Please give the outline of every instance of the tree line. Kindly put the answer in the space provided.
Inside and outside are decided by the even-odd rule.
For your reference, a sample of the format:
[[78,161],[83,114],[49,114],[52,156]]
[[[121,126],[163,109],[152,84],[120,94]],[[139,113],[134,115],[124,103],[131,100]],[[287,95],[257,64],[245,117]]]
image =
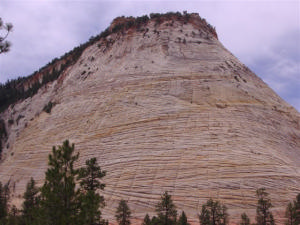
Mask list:
[[[160,203],[158,202],[155,209],[157,216],[152,216],[152,220],[148,214],[144,217],[142,225],[189,225],[187,217],[183,210],[178,218],[178,213],[171,197],[166,191],[161,197]],[[251,223],[249,218],[246,213],[241,214],[239,225],[275,225],[275,221],[271,209],[272,205],[265,188],[261,188],[256,191],[256,195],[258,199],[256,210],[256,223]],[[229,216],[227,212],[227,206],[218,201],[216,201],[211,198],[206,203],[202,205],[202,209],[198,215],[199,223],[201,225],[225,225],[229,224]],[[289,203],[285,211],[286,220],[285,225],[300,225],[300,194],[298,194],[295,200]],[[117,210],[116,217],[119,225],[130,225],[131,213],[126,201],[121,200]]]
[[[9,205],[10,193],[10,182],[3,185],[0,181],[0,225],[108,225],[108,221],[102,218],[101,210],[105,205],[104,197],[98,193],[105,189],[105,184],[100,180],[106,175],[106,171],[101,170],[96,158],[86,160],[85,165],[79,169],[74,168],[74,164],[79,158],[79,153],[75,153],[75,146],[67,140],[60,146],[52,148],[52,152],[48,157],[48,168],[45,174],[45,183],[38,189],[35,181],[32,177],[27,184],[25,193],[23,195],[24,200],[21,209]],[[166,191],[162,195],[155,207],[156,215],[150,218],[149,213],[145,215],[142,225],[189,225],[187,216],[183,210],[178,217],[178,212],[170,194]],[[220,202],[210,198],[202,207],[198,215],[200,225],[227,225],[229,222],[229,217],[226,206]],[[272,205],[271,200],[265,188],[261,188],[256,191],[257,201],[256,212],[255,225],[275,225],[275,221],[271,211]],[[300,225],[300,194],[298,194],[295,200],[290,202],[287,206],[286,211],[286,225]],[[130,225],[132,217],[130,208],[127,201],[121,199],[115,213],[115,218],[119,225]],[[250,220],[246,213],[242,213],[239,225],[251,225]]]

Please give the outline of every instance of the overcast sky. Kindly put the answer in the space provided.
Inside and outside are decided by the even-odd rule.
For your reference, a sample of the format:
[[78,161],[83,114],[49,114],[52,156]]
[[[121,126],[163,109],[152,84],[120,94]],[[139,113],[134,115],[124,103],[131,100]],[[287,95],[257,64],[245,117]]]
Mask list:
[[[153,12],[159,12],[180,11],[197,12],[211,24],[215,26],[220,40],[226,48],[236,56],[262,79],[284,99],[300,111],[300,0],[264,0],[232,1],[222,0],[216,1],[160,0],[121,1],[113,0],[108,1],[96,0],[0,0],[0,16],[4,21],[13,23],[14,29],[7,39],[13,44],[9,53],[0,55],[0,82],[3,83],[10,79],[22,76],[28,76],[55,58],[60,56],[104,30],[116,16],[139,16]],[[4,36],[2,31],[0,36]]]

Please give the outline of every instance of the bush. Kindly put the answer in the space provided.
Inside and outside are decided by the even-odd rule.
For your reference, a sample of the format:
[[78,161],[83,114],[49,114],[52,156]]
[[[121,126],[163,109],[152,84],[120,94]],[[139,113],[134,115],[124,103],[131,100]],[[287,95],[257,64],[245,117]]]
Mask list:
[[9,125],[13,125],[14,124],[14,120],[13,119],[9,119],[8,122]]
[[48,104],[45,105],[43,109],[43,111],[45,111],[47,113],[51,113],[52,108],[55,104],[50,101],[49,100]]

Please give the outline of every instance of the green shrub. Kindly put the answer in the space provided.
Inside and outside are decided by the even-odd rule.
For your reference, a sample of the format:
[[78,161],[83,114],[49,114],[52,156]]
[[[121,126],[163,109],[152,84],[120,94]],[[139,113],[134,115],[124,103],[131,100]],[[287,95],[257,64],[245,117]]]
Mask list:
[[55,104],[50,101],[49,100],[48,104],[45,105],[43,109],[43,111],[45,111],[47,113],[51,113],[52,108]]
[[14,120],[13,119],[9,119],[8,122],[9,125],[13,125],[14,124]]

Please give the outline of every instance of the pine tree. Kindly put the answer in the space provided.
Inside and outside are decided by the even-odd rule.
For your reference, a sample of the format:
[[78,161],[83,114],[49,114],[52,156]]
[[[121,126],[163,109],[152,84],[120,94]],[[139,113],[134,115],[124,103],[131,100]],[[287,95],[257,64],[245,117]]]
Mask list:
[[19,212],[19,211],[14,204],[11,208],[11,209],[8,215],[7,222],[6,221],[5,225],[20,225],[21,223]]
[[146,217],[145,215],[142,225],[151,225],[151,221],[148,213],[147,215],[146,213]]
[[270,225],[275,225],[275,221],[272,213],[270,215]]
[[0,222],[2,222],[6,220],[8,213],[8,203],[10,195],[9,182],[7,182],[4,186],[0,181]]
[[223,206],[219,201],[213,201],[213,199],[209,199],[206,204],[202,205],[202,209],[200,214],[199,215],[199,220],[201,225],[224,225],[228,224],[228,217],[227,208],[224,204]]
[[202,205],[201,213],[199,215],[199,219],[200,225],[210,225],[211,223],[211,214],[206,205],[204,205],[206,204]]
[[240,225],[250,225],[250,220],[246,213],[243,213],[241,216],[241,220]]
[[177,211],[175,206],[171,197],[171,195],[169,195],[167,191],[161,196],[161,200],[156,206],[156,211],[158,214],[158,218],[161,224],[164,225],[172,225],[176,224]]
[[3,53],[10,51],[9,50],[11,45],[10,42],[6,41],[6,37],[7,38],[9,33],[12,31],[13,25],[10,23],[6,23],[5,25],[0,17],[0,32],[2,29],[6,31],[6,33],[2,38],[0,35],[0,54]]
[[221,213],[219,214],[220,218],[220,225],[227,225],[229,221],[228,221],[229,219],[228,218],[227,207],[224,205],[222,205],[221,208]]
[[38,197],[39,190],[36,186],[35,181],[32,177],[31,178],[27,185],[26,190],[23,196],[24,200],[23,204],[22,205],[22,221],[24,225],[33,225],[38,224],[38,220],[40,211],[39,206],[39,195]]
[[298,194],[298,195],[294,201],[288,203],[285,214],[285,216],[287,219],[285,224],[288,225],[299,225],[300,223],[300,194]]
[[177,224],[180,225],[191,225],[187,222],[187,218],[186,215],[184,211],[183,210],[181,215],[182,216],[180,216]]
[[119,203],[118,208],[117,208],[115,216],[117,221],[119,225],[129,225],[131,224],[130,220],[131,216],[131,212],[129,206],[128,206],[126,201],[125,200],[121,200]]
[[295,221],[297,225],[300,225],[300,193],[299,193],[296,198],[295,204],[296,212],[296,217]]
[[102,178],[106,175],[106,171],[101,171],[101,169],[97,162],[97,158],[93,158],[86,161],[86,167],[80,169],[78,179],[80,182],[81,189],[80,198],[80,205],[81,203],[80,210],[79,219],[81,225],[88,225],[105,224],[105,221],[101,217],[101,212],[98,208],[103,208],[105,204],[104,201],[104,197],[95,191],[100,190],[104,190],[105,185],[98,180]]
[[289,202],[287,207],[286,209],[285,216],[287,219],[286,223],[284,224],[289,225],[295,225],[295,214],[296,210],[293,203],[291,202]]
[[150,225],[159,225],[163,224],[158,217],[154,216],[153,216],[151,220]]
[[78,194],[75,189],[75,178],[78,173],[78,171],[74,169],[74,164],[78,159],[80,153],[74,154],[74,144],[70,145],[68,140],[64,141],[62,146],[53,147],[52,154],[49,155],[48,162],[49,167],[46,173],[46,179],[44,184],[41,190],[41,202],[42,208],[44,212],[45,218],[44,224],[67,225],[75,224],[76,218],[78,210],[77,200]]
[[270,209],[272,206],[271,201],[268,197],[268,193],[266,192],[265,188],[261,188],[256,191],[256,194],[258,198],[258,200],[256,212],[256,217],[257,225],[271,225],[275,224],[273,216],[270,210]]

